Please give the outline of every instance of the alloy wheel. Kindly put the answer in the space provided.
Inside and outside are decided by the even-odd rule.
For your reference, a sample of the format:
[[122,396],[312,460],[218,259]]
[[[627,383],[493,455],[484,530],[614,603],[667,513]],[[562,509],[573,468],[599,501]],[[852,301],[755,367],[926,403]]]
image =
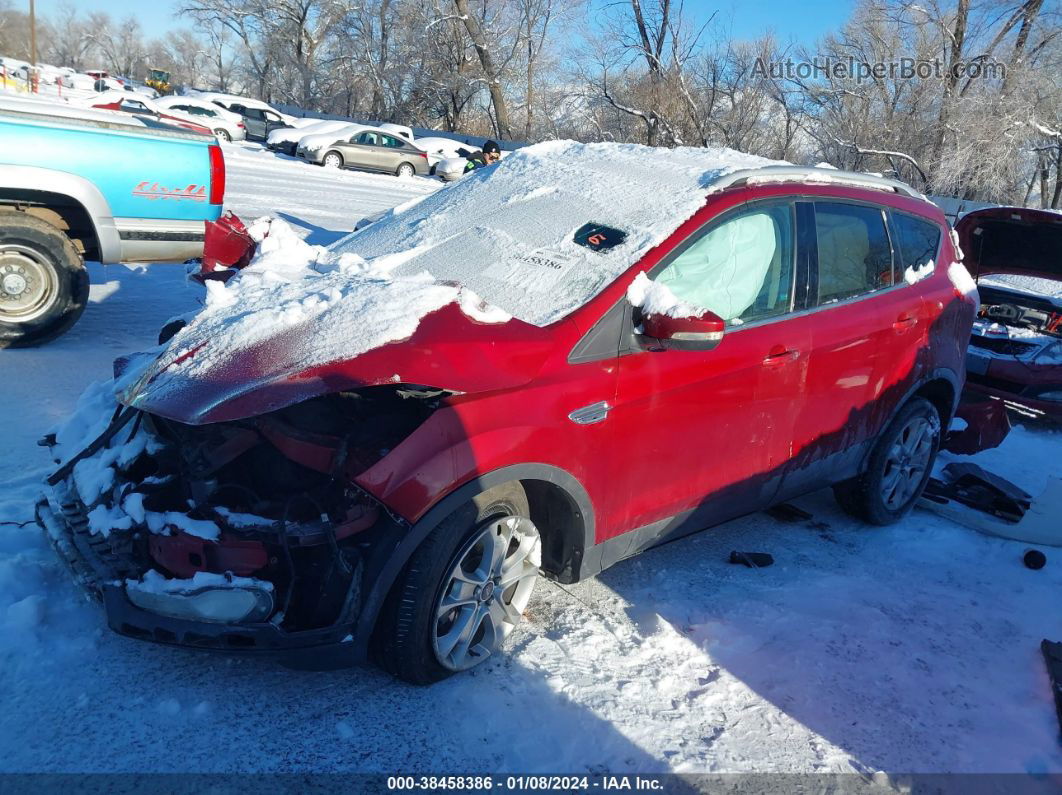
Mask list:
[[341,160],[340,156],[334,153],[329,153],[324,157],[323,166],[330,168],[339,168],[341,165]]
[[510,516],[489,520],[458,550],[435,605],[432,644],[437,661],[448,670],[461,671],[475,666],[500,647],[505,638],[519,622],[531,596],[540,566],[540,539],[536,526],[527,518]]
[[882,501],[889,510],[896,511],[904,507],[921,486],[934,450],[936,432],[929,420],[923,416],[914,416],[906,423],[897,436],[886,458],[881,481],[881,493]]

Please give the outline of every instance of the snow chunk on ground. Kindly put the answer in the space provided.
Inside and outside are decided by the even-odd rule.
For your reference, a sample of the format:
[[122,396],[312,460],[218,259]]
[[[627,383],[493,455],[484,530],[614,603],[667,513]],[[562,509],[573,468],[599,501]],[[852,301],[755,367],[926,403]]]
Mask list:
[[[390,272],[395,279],[426,271],[439,281],[461,284],[520,320],[541,327],[559,320],[589,300],[703,206],[712,184],[733,171],[781,163],[727,149],[680,148],[668,150],[629,144],[581,144],[569,141],[552,141],[520,149],[495,166],[477,171],[405,210],[338,241],[333,250],[356,253],[369,263],[405,252],[405,260]],[[627,233],[624,242],[607,251],[595,251],[575,243],[575,232],[588,223],[608,225]]]
[[907,267],[904,274],[904,279],[907,284],[912,285],[932,275],[935,270],[935,262],[930,260],[920,267],[910,266]]
[[641,309],[645,315],[664,315],[676,318],[697,317],[706,311],[678,298],[666,284],[650,280],[643,271],[634,280],[628,288],[627,295],[628,299],[632,305]]

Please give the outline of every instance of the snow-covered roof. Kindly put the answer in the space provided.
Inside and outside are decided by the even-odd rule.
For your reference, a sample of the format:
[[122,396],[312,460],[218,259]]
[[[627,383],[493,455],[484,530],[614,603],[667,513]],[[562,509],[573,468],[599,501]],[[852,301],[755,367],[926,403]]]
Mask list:
[[[495,166],[483,169],[413,205],[401,206],[383,220],[337,242],[335,252],[356,254],[370,262],[386,256],[392,276],[401,277],[427,271],[437,280],[461,284],[521,320],[541,327],[560,319],[589,300],[702,207],[713,183],[735,170],[758,168],[779,162],[730,150],[691,148],[666,149],[627,144],[552,141],[520,149]],[[575,243],[575,232],[587,224],[606,225],[626,234],[623,243],[602,252]]]

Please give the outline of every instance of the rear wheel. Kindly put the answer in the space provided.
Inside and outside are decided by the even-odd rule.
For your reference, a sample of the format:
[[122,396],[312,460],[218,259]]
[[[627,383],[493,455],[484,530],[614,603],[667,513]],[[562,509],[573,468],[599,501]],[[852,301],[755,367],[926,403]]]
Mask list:
[[1,212],[0,217],[0,347],[21,347],[41,344],[62,334],[74,324],[83,312],[88,296],[89,285],[88,276],[77,250],[69,239],[61,230],[41,219],[19,212]]
[[843,509],[860,519],[878,525],[888,525],[904,517],[918,500],[930,476],[940,443],[941,421],[937,409],[925,398],[915,398],[906,404],[877,440],[869,458],[866,471],[859,477],[834,486],[835,497]]
[[322,163],[325,168],[341,168],[343,165],[343,157],[338,153],[333,151],[325,154]]
[[413,684],[429,684],[478,665],[495,653],[520,621],[532,593],[540,564],[540,540],[538,531],[530,519],[526,494],[517,482],[486,491],[442,522],[414,553],[399,577],[377,622],[374,645],[378,662],[391,673]]
[[220,128],[214,131],[216,136],[220,141],[225,142],[231,142],[232,139],[230,134],[224,129]]
[[407,178],[415,175],[415,167],[409,163],[401,163],[398,167],[396,174],[399,177]]

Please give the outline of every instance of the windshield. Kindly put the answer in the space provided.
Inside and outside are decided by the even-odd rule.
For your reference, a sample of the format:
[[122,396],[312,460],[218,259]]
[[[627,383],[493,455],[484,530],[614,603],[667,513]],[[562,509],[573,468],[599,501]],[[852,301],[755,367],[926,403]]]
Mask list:
[[484,168],[414,204],[401,206],[378,222],[337,242],[333,249],[356,254],[397,277],[428,271],[437,281],[458,283],[522,321],[541,326],[560,320],[592,298],[703,206],[708,187],[719,177],[734,170],[769,165],[772,161],[724,149],[658,149],[626,144],[580,144],[563,140],[523,148],[497,165]]

